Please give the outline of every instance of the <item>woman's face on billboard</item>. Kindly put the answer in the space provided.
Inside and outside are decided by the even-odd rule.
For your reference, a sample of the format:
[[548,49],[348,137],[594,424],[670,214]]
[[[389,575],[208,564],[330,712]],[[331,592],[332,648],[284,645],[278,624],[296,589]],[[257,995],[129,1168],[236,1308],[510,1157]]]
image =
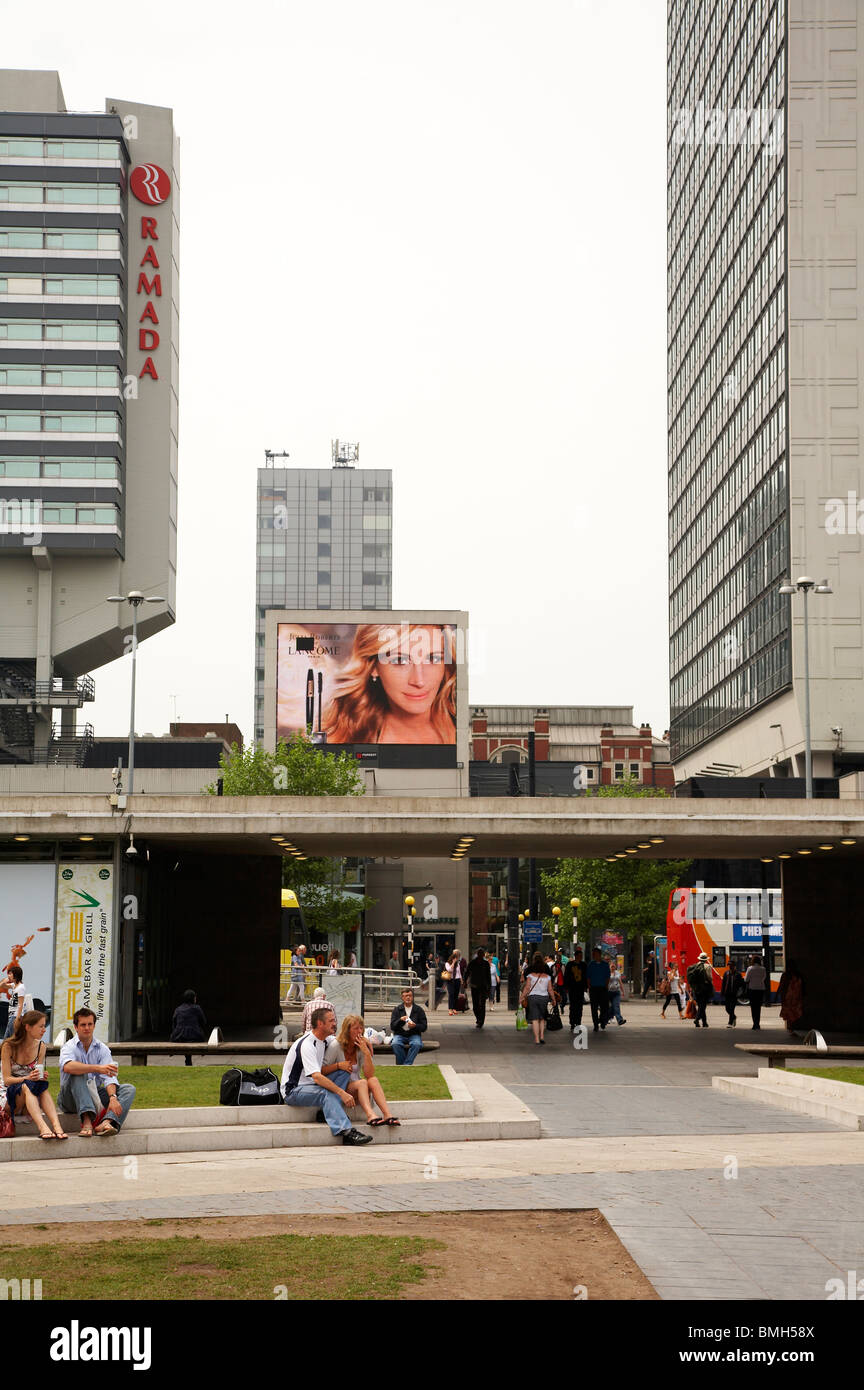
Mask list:
[[439,627],[412,628],[408,636],[384,647],[379,655],[375,671],[391,706],[408,715],[417,716],[427,715],[444,678],[446,662],[444,635]]

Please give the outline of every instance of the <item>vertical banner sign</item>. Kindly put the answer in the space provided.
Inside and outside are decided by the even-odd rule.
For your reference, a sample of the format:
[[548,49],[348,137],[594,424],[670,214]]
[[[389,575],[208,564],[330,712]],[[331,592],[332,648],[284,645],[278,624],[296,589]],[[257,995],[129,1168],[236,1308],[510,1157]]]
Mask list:
[[72,1016],[79,1007],[87,1006],[93,1010],[99,1021],[109,1018],[111,981],[111,941],[113,914],[113,866],[105,864],[61,863],[58,867],[55,972],[52,1023],[52,1030],[72,1025]]

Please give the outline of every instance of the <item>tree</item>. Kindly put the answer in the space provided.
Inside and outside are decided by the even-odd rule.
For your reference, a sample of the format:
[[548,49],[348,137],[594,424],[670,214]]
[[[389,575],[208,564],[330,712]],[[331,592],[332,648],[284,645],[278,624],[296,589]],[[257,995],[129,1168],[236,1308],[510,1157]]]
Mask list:
[[[357,796],[365,794],[365,785],[354,760],[345,752],[334,755],[315,747],[303,733],[297,733],[287,743],[280,737],[274,753],[253,745],[242,748],[233,743],[230,754],[220,756],[219,767],[224,796]],[[282,885],[296,891],[308,933],[315,939],[352,929],[359,922],[360,914],[376,900],[346,891],[344,861],[324,859],[282,860]],[[218,795],[218,786],[214,783],[203,789],[208,795]]]
[[572,940],[569,905],[572,896],[580,899],[578,918],[580,935],[607,930],[619,932],[626,938],[665,934],[666,916],[670,891],[681,883],[690,861],[682,860],[640,860],[630,856],[611,865],[604,860],[561,859],[554,870],[540,874],[548,900],[562,907],[558,939]]
[[314,859],[303,861],[284,859],[282,867],[282,885],[295,891],[301,907],[304,922],[311,937],[319,940],[330,932],[347,932],[358,925],[361,913],[373,906],[376,900],[365,895],[349,892],[345,887],[345,870],[342,860]]
[[[335,756],[315,747],[305,735],[298,732],[287,743],[280,737],[274,753],[253,745],[242,748],[232,743],[230,754],[220,754],[219,771],[223,784],[223,795],[251,796],[262,795],[313,796],[357,796],[365,794],[365,785],[356,763],[346,751]],[[203,789],[206,794],[219,794],[216,782]]]

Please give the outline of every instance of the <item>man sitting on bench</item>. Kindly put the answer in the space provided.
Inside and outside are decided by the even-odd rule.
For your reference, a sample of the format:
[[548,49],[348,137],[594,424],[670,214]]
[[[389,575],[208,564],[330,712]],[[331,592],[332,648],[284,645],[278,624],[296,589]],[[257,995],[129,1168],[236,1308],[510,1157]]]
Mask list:
[[392,1050],[395,1055],[397,1065],[413,1065],[416,1056],[423,1046],[422,1037],[428,1026],[426,1014],[422,1007],[414,1003],[414,991],[407,987],[401,993],[402,1003],[394,1008],[391,1015],[390,1028],[392,1035]]

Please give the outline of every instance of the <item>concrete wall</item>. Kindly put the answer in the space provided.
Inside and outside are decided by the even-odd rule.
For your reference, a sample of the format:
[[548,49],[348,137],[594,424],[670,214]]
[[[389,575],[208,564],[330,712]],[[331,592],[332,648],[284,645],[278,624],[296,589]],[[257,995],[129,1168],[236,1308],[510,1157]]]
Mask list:
[[281,912],[279,859],[256,856],[220,856],[190,853],[184,849],[163,849],[153,850],[147,868],[150,929],[167,934],[163,958],[167,979],[167,1010],[161,1026],[167,1030],[171,1014],[187,988],[194,988],[210,1025],[219,1026],[228,1034],[249,1027],[271,1026],[279,1022],[279,975]]
[[[110,795],[113,790],[112,775],[110,769],[2,765],[0,769],[0,796],[22,796],[79,794]],[[136,769],[135,782],[135,795],[146,794],[156,796],[187,795],[199,795],[203,788],[216,780],[218,769]],[[124,784],[129,777],[124,767]]]

